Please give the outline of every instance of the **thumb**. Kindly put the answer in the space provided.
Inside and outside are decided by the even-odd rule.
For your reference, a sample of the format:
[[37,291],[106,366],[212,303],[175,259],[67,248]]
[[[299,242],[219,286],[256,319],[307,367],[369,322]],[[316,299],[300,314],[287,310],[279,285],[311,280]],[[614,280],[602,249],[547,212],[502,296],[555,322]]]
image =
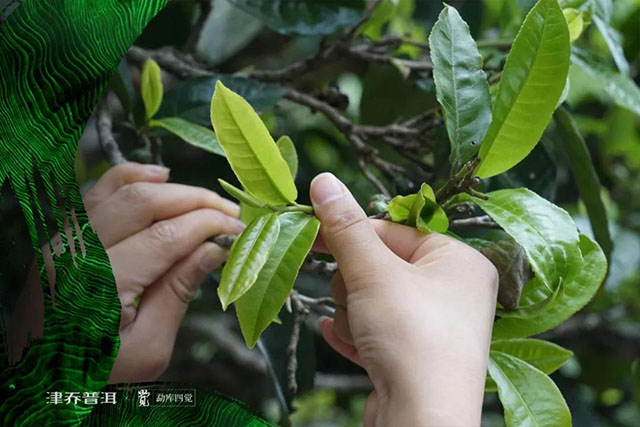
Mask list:
[[315,214],[321,222],[321,235],[328,249],[337,261],[348,289],[350,282],[364,274],[369,276],[381,266],[380,258],[386,256],[389,251],[380,239],[364,212],[347,188],[332,173],[324,173],[317,176],[311,183],[310,194]]

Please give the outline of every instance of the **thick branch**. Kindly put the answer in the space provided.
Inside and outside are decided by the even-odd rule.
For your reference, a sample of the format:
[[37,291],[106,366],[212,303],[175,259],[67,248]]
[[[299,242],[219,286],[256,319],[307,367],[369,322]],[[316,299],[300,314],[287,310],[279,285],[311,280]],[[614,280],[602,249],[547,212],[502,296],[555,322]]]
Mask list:
[[309,313],[308,308],[299,300],[297,291],[292,291],[291,296],[293,307],[293,325],[289,344],[287,350],[288,359],[287,368],[288,391],[293,395],[297,393],[298,386],[296,377],[297,369],[297,349],[302,325]]
[[119,146],[112,133],[113,120],[108,105],[108,94],[106,94],[104,99],[97,105],[97,113],[96,124],[99,143],[109,162],[114,165],[126,162],[126,159],[120,149]]

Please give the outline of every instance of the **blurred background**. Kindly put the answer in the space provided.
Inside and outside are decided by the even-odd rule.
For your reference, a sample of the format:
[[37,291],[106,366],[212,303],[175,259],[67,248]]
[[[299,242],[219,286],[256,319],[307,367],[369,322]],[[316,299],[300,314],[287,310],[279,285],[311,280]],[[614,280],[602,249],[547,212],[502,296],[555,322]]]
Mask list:
[[[552,377],[567,400],[576,426],[640,426],[640,266],[640,116],[606,89],[608,83],[573,64],[570,73],[570,87],[566,100],[585,138],[602,185],[614,244],[608,279],[596,298],[583,310],[566,323],[542,336],[573,351],[576,355]],[[280,316],[284,324],[270,326],[262,340],[263,351],[246,349],[232,309],[222,314],[216,294],[218,273],[214,272],[193,301],[177,340],[171,365],[161,379],[191,384],[202,389],[217,390],[246,402],[276,422],[298,426],[358,426],[370,386],[363,371],[331,350],[318,333],[316,315],[309,316],[300,340],[298,381],[301,389],[293,401],[286,391],[284,376],[291,318],[285,310]],[[269,28],[268,23],[225,0],[174,0],[152,21],[134,45],[151,50],[170,47],[190,55],[228,79],[236,72],[267,69],[274,70],[315,55],[325,39],[324,35],[287,35]],[[303,91],[331,97],[331,102],[356,123],[381,125],[412,116],[436,106],[433,82],[428,73],[413,72],[409,79],[402,68],[389,64],[376,64],[345,56],[314,67],[311,71],[295,77],[288,83]],[[284,99],[277,85],[245,80],[236,86],[261,114],[274,136],[289,135],[296,144],[300,163],[297,184],[304,204],[310,180],[319,172],[331,171],[344,181],[365,207],[379,191],[361,174],[353,148],[324,116]],[[589,234],[589,224],[564,150],[559,148],[557,131],[550,126],[537,148],[519,166],[485,184],[489,188],[525,186],[569,211],[582,231]],[[607,33],[588,21],[576,46],[601,57],[605,67],[614,68],[617,64],[611,54],[609,37],[614,37],[629,67],[628,75],[640,83],[640,0],[563,0],[561,6],[604,11],[610,15]],[[489,43],[482,50],[489,79],[500,67],[524,17],[535,2],[530,0],[450,1],[468,23],[475,40],[507,41],[503,43]],[[162,142],[161,160],[171,169],[171,181],[210,188],[223,194],[216,179],[237,182],[225,159],[192,146],[166,132],[152,131]],[[130,58],[122,63],[110,92],[125,91],[131,103],[127,108],[115,99],[107,99],[114,116],[114,134],[127,159],[150,163],[154,153],[139,143],[131,124],[143,109],[139,93],[139,64]],[[212,78],[178,80],[163,72],[165,94],[159,117],[176,115],[207,127]],[[405,36],[424,43],[443,5],[440,1],[396,0],[394,17],[375,31]],[[110,165],[100,146],[94,116],[88,124],[79,145],[75,172],[83,190],[89,189]],[[442,125],[429,133],[431,152],[424,158],[435,170],[434,182],[447,177],[449,143]],[[328,281],[302,272],[295,286],[310,297],[328,295]],[[501,406],[494,392],[486,395],[483,426],[503,426]],[[395,54],[418,61],[425,56],[417,46],[404,46]],[[392,188],[399,194],[415,191],[415,182],[398,177]],[[311,22],[323,13],[321,0],[309,11]],[[382,153],[393,162],[395,153]]]

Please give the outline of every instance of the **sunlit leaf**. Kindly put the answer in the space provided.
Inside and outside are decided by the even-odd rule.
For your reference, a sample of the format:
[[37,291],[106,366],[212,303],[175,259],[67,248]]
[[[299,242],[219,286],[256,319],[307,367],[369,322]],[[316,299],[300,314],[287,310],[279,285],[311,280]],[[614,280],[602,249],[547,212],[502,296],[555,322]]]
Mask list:
[[571,413],[560,391],[550,378],[540,370],[517,358],[508,354],[497,351],[491,351],[488,368],[491,376],[497,384],[500,400],[504,408],[505,422],[508,427],[535,426],[554,426],[558,427],[571,426]]
[[253,347],[261,334],[273,320],[284,304],[288,295],[291,291],[299,270],[316,237],[320,224],[315,217],[299,212],[290,212],[279,215],[280,231],[275,245],[252,287],[241,298],[236,301],[236,311],[243,335],[248,346]]
[[522,188],[500,190],[488,193],[488,200],[472,197],[465,194],[461,195],[462,200],[471,201],[477,204],[513,238],[524,250],[533,271],[549,291],[555,289],[560,279],[565,278],[581,268],[582,258],[578,245],[579,240],[576,226],[567,212],[527,189]]
[[[540,333],[557,326],[565,321],[588,303],[598,290],[605,276],[607,268],[606,258],[599,246],[585,235],[580,235],[580,242],[579,246],[584,260],[579,269],[563,281],[563,291],[549,309],[541,315],[530,319],[498,318],[494,324],[493,339],[524,337]],[[540,287],[536,287],[538,300],[548,297],[549,292]]]
[[333,33],[342,28],[358,23],[362,18],[366,6],[364,0],[335,0],[329,1],[307,0],[228,0],[233,4],[248,13],[258,18],[266,25],[278,32],[285,34],[312,35],[324,35]]
[[494,104],[492,123],[480,149],[481,163],[477,171],[477,175],[484,178],[496,175],[509,169],[518,163],[532,150],[539,140],[550,119],[564,88],[568,72],[570,51],[569,32],[565,18],[556,0],[540,0],[527,16],[514,42],[505,65]]
[[145,108],[145,114],[146,120],[150,120],[157,112],[162,102],[163,94],[163,86],[161,76],[161,71],[159,65],[152,59],[150,58],[145,61],[141,72],[140,79],[141,94]]
[[152,120],[148,123],[150,127],[160,127],[165,129],[179,137],[186,142],[194,146],[204,150],[224,157],[225,153],[220,146],[213,131],[205,127],[177,117],[171,117],[162,119]]
[[232,246],[228,260],[224,267],[218,289],[218,293],[223,309],[243,295],[255,282],[261,269],[266,263],[279,235],[280,225],[277,215],[273,213],[256,218],[235,241]]
[[[573,352],[563,348],[553,343],[536,339],[516,338],[518,339],[498,340],[491,341],[491,351],[496,351],[510,355],[515,357],[538,369],[546,374],[551,374],[562,366],[573,356]],[[485,387],[486,392],[493,391],[497,391],[497,386],[491,377],[487,376]]]
[[450,162],[454,165],[459,165],[467,161],[478,151],[479,145],[485,136],[491,122],[491,100],[486,76],[482,68],[483,62],[467,25],[455,8],[446,5],[432,29],[429,41],[437,98],[444,111],[447,130],[451,144]]
[[571,167],[580,196],[586,207],[595,237],[608,259],[613,245],[611,238],[606,210],[601,197],[601,188],[599,179],[592,162],[591,156],[581,133],[571,115],[567,110],[561,107],[555,112],[554,116],[561,135],[561,140],[565,147],[569,158]]
[[297,197],[297,191],[288,166],[265,125],[249,104],[241,97],[224,86],[221,81],[218,81],[211,105],[211,118],[216,135],[227,156],[228,161],[245,190],[257,198],[273,205],[283,205],[294,201]]

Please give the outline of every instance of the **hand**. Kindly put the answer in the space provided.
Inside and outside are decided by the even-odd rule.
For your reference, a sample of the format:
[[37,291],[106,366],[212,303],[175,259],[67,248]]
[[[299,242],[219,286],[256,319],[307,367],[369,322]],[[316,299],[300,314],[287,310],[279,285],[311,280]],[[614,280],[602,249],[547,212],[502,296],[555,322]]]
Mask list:
[[169,170],[160,166],[126,163],[110,169],[85,196],[84,201],[90,222],[105,248],[111,263],[122,307],[120,332],[121,344],[110,378],[110,382],[134,382],[154,380],[165,370],[169,362],[178,328],[190,300],[205,277],[226,259],[226,251],[206,239],[217,234],[236,234],[241,232],[244,226],[237,218],[239,209],[237,205],[204,188],[167,183]]
[[480,419],[490,339],[494,316],[498,276],[492,264],[476,250],[454,239],[438,234],[424,234],[412,228],[388,222],[369,220],[345,186],[330,174],[322,174],[313,181],[310,190],[315,212],[321,223],[321,237],[328,250],[337,260],[340,270],[332,279],[331,292],[337,306],[334,319],[322,318],[320,326],[325,340],[338,352],[366,370],[375,388],[368,400],[364,416],[364,426],[457,426],[480,425]]

